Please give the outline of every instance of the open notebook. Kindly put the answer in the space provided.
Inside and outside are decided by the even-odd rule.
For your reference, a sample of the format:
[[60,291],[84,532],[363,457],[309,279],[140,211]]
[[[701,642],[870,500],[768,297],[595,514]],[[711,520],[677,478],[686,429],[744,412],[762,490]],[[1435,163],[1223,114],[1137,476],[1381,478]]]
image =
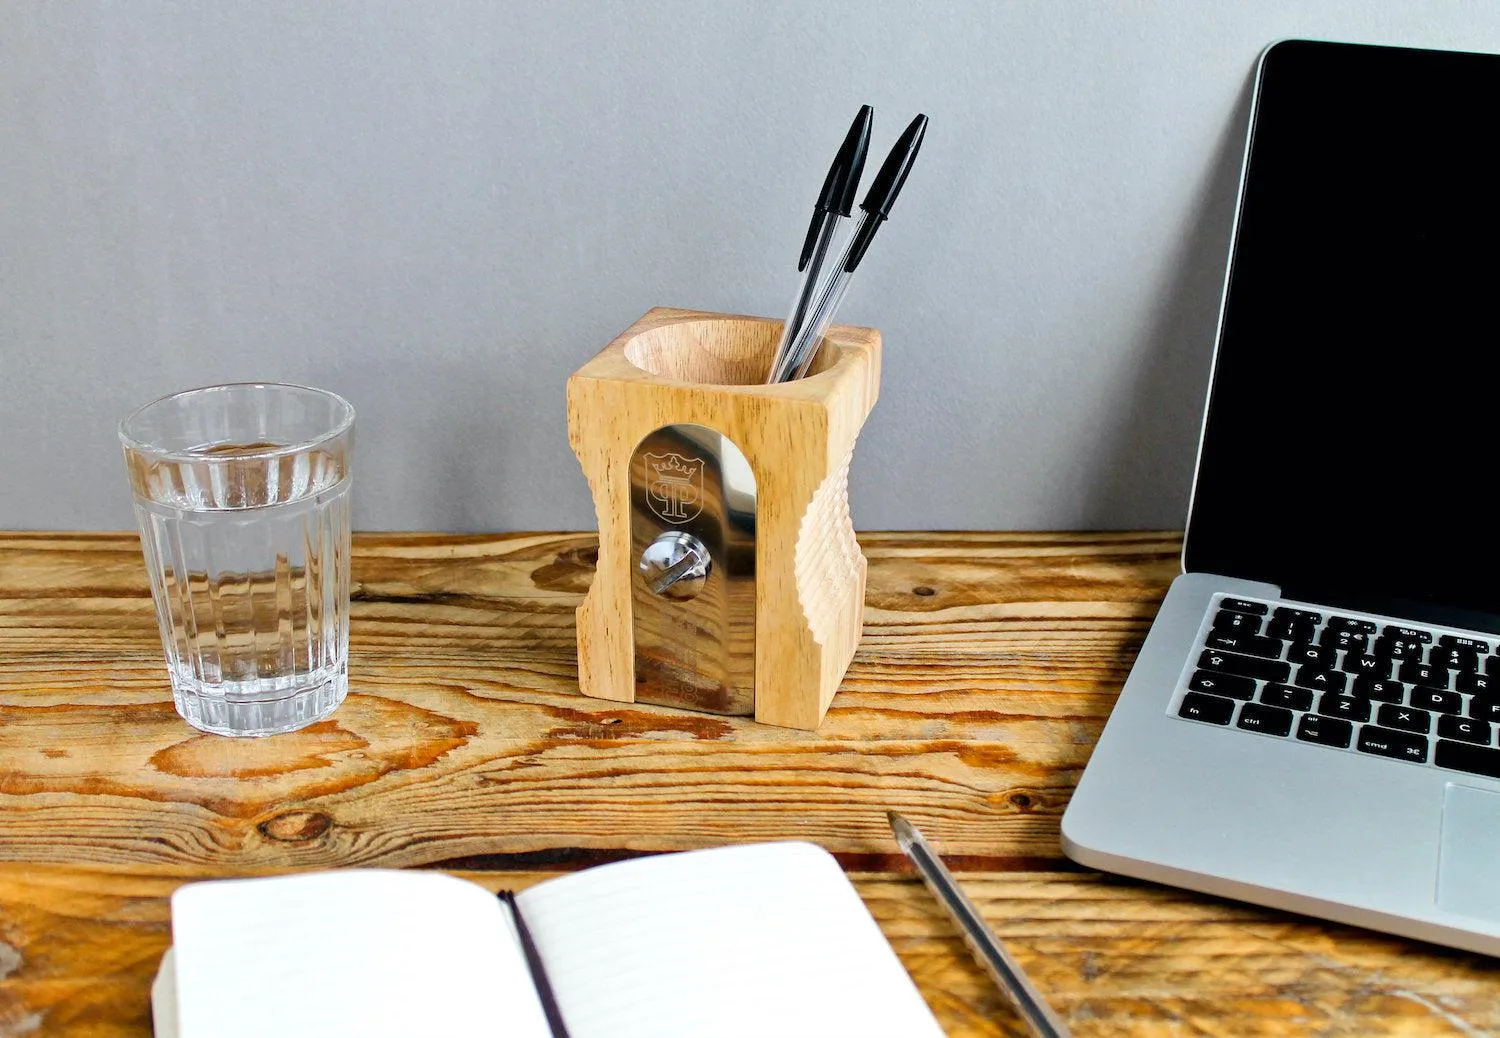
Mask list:
[[[832,855],[810,843],[778,842],[670,854],[610,864],[536,885],[516,897],[571,1038],[840,1038],[941,1038],[943,1031]],[[300,1038],[304,1036],[553,1038],[509,909],[493,894],[467,881],[435,872],[346,870],[183,885],[172,897],[173,946],[164,958],[151,996],[157,1038]]]

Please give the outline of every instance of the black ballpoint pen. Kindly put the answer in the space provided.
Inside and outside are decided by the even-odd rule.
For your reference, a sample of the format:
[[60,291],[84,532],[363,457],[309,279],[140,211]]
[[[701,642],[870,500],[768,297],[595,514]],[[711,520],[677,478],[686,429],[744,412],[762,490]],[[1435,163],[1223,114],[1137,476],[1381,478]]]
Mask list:
[[807,315],[828,249],[840,220],[850,216],[867,152],[873,116],[872,106],[863,105],[852,123],[829,169],[816,203],[799,260],[798,269],[803,275],[770,369],[772,375],[782,366]]
[[805,376],[848,286],[849,282],[880,226],[887,217],[909,174],[925,135],[928,118],[919,113],[905,129],[878,171],[860,207],[863,214],[834,273],[827,279],[812,312],[805,319],[785,357],[779,357],[780,364],[774,368],[767,382],[779,382]]
[[957,885],[952,876],[918,830],[895,811],[887,811],[888,821],[900,847],[917,868],[923,880],[953,920],[971,951],[1039,1038],[1068,1038],[1070,1031],[1045,1001],[1026,975],[983,921],[977,910]]

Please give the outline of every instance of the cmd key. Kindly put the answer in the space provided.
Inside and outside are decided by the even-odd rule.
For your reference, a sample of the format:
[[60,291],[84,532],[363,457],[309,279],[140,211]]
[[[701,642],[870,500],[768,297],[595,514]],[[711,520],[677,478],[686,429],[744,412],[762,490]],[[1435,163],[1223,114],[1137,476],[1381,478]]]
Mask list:
[[1426,763],[1428,755],[1428,740],[1425,736],[1381,727],[1371,724],[1365,724],[1360,729],[1357,747],[1359,751],[1418,763]]

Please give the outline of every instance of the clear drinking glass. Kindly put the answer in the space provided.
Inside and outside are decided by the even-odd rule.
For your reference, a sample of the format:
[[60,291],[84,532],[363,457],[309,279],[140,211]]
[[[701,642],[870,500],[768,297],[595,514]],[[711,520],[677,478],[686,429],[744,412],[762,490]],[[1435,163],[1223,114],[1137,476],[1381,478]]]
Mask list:
[[195,728],[224,735],[251,736],[291,731],[328,716],[346,697],[349,595],[350,496],[354,411],[348,402],[333,393],[294,385],[245,383],[190,390],[148,404],[121,422],[120,431],[177,710]]

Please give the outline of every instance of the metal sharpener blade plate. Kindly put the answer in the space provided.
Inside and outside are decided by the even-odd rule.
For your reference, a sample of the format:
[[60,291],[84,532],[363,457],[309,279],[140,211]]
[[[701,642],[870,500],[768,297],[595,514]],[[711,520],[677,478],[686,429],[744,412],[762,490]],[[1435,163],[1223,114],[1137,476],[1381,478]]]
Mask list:
[[[730,715],[754,715],[756,481],[745,455],[733,441],[709,427],[683,424],[666,426],[647,435],[636,448],[630,464],[632,594],[636,701]],[[709,555],[706,570],[684,554],[697,551]],[[685,573],[688,582],[671,583]]]

